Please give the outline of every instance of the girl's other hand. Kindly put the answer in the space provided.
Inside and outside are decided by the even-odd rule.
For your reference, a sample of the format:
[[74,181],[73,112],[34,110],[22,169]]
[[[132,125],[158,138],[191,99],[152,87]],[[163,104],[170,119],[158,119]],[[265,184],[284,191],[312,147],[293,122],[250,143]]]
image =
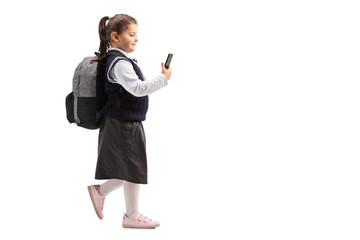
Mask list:
[[162,71],[161,73],[164,74],[168,81],[169,80],[170,80],[172,73],[170,65],[168,69],[166,69],[164,64],[163,62],[161,63]]
[[146,82],[146,78],[144,74],[142,73],[143,78]]

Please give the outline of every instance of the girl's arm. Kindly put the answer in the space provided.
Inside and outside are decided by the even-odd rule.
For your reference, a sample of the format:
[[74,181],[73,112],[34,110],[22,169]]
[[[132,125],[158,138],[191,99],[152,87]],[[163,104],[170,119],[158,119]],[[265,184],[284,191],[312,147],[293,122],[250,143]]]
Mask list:
[[123,86],[128,92],[137,97],[140,97],[148,95],[160,89],[168,84],[168,81],[166,77],[163,73],[156,77],[150,80],[145,81],[141,81],[135,72],[131,63],[124,60],[119,60],[110,71],[110,79]]

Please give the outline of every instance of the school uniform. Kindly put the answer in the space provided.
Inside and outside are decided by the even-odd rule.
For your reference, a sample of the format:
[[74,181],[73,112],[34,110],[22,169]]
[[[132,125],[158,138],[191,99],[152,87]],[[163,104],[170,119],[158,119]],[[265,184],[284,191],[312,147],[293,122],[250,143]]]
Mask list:
[[105,90],[109,96],[116,91],[120,91],[119,96],[113,105],[105,115],[102,121],[99,133],[97,166],[96,167],[95,179],[119,179],[134,183],[147,184],[147,167],[146,144],[145,134],[142,123],[146,118],[149,102],[148,95],[160,89],[169,83],[163,73],[151,80],[144,81],[142,73],[135,60],[132,60],[127,53],[119,49],[112,48],[108,50],[116,50],[121,52],[126,58],[119,56],[107,56],[105,84]]

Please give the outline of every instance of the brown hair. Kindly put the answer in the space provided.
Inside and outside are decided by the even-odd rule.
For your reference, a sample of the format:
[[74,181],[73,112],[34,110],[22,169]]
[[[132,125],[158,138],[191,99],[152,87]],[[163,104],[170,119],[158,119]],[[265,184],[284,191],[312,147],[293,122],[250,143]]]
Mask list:
[[128,15],[122,14],[117,14],[110,18],[106,16],[101,19],[99,23],[99,33],[100,43],[98,57],[99,61],[100,61],[105,57],[109,47],[110,47],[110,43],[111,33],[113,32],[117,32],[115,33],[120,34],[123,32],[127,30],[129,24],[134,23],[132,24],[137,24],[137,23],[136,19]]

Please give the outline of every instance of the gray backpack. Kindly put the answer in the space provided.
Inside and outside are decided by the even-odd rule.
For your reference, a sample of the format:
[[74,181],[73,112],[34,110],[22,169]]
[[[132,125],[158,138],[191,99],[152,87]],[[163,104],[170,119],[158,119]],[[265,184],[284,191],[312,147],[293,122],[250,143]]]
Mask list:
[[[105,91],[105,69],[106,67],[104,63],[98,61],[96,56],[91,57],[85,57],[82,62],[80,62],[75,70],[73,80],[72,92],[67,95],[66,100],[66,106],[67,118],[70,123],[75,123],[79,126],[88,129],[99,129],[103,115],[109,110],[111,106],[116,100],[120,93],[119,91],[108,97]],[[106,55],[118,55],[126,58],[123,54],[118,51],[109,51]]]

